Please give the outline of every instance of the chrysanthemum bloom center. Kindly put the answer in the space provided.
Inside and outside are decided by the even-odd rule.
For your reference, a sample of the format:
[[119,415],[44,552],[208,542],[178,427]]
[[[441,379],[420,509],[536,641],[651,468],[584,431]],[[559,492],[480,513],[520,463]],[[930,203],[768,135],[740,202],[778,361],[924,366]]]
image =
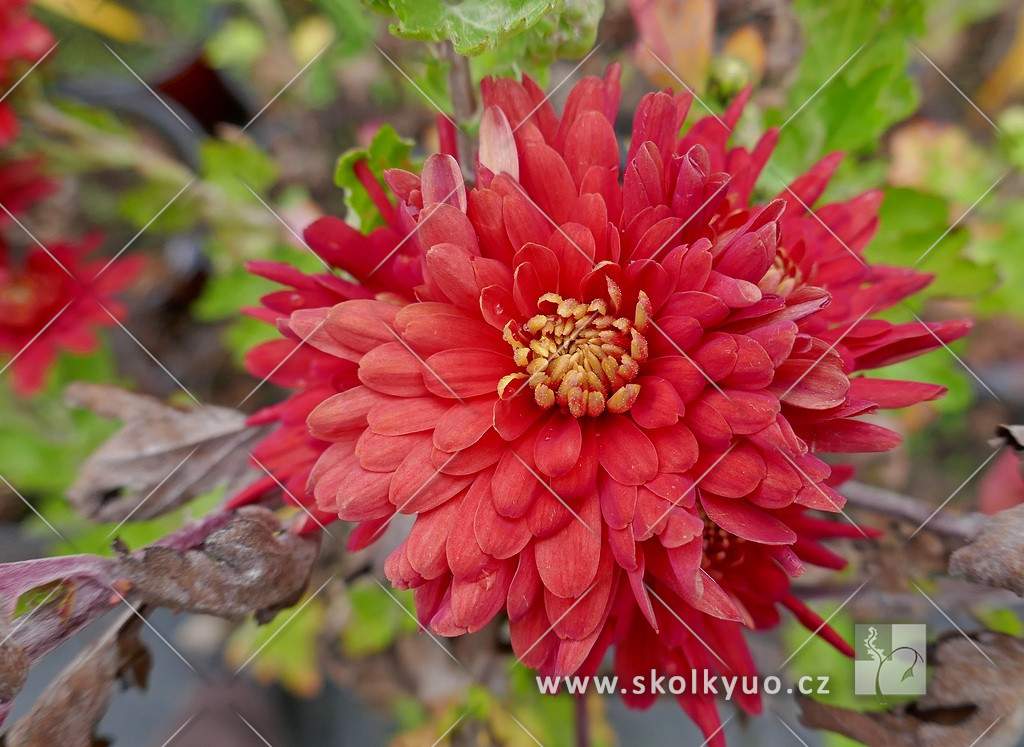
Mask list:
[[527,371],[504,377],[499,384],[499,395],[512,394],[525,384],[517,383],[523,379],[533,388],[535,401],[542,408],[563,407],[576,418],[587,415],[596,417],[606,410],[616,413],[626,412],[635,402],[640,389],[639,385],[631,383],[639,374],[639,364],[647,360],[648,344],[641,330],[647,326],[646,295],[638,302],[636,320],[610,315],[607,300],[598,299],[585,303],[548,292],[538,300],[538,308],[542,311],[522,325],[511,322],[505,326],[504,339],[512,346],[515,362]]
[[40,303],[38,284],[34,283],[29,280],[16,278],[5,284],[0,284],[0,318],[7,326],[24,326],[32,322],[38,314]]

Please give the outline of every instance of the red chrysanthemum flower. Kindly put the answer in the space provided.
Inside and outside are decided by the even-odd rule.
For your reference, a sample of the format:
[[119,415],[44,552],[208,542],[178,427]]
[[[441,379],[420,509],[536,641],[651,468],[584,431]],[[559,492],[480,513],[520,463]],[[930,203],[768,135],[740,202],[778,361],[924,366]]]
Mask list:
[[[329,269],[343,271],[360,282],[356,283],[327,272],[309,276],[284,263],[261,261],[247,263],[248,271],[289,287],[262,297],[262,306],[245,310],[249,315],[272,324],[298,310],[328,307],[353,299],[386,298],[398,304],[412,301],[414,288],[423,282],[418,249],[413,241],[404,241],[407,232],[399,227],[394,207],[364,163],[358,163],[355,171],[387,223],[364,236],[339,218],[323,217],[304,230],[305,243]],[[283,401],[258,411],[249,419],[252,424],[277,424],[277,428],[252,452],[258,464],[269,474],[232,499],[232,505],[239,505],[259,499],[283,485],[285,498],[304,497],[311,469],[329,444],[311,435],[305,421],[315,406],[333,395],[359,385],[357,364],[322,352],[295,339],[283,338],[259,344],[246,355],[246,368],[254,377],[297,392]],[[301,525],[309,532],[338,518],[336,513],[324,513],[311,506]]]
[[[895,325],[868,317],[925,285],[930,278],[906,269],[869,266],[861,255],[877,224],[877,192],[808,212],[823,190],[837,159],[829,156],[768,205],[750,206],[751,192],[777,137],[769,131],[752,151],[726,145],[747,95],[738,98],[721,119],[707,117],[679,136],[691,98],[654,92],[639,104],[624,172],[613,124],[620,103],[617,66],[603,78],[586,78],[572,90],[560,118],[533,81],[486,80],[475,186],[469,190],[453,157],[432,155],[420,175],[392,170],[385,178],[400,202],[393,220],[410,233],[423,278],[411,300],[346,289],[347,300],[315,296],[313,281],[297,274],[280,277],[299,291],[289,304],[267,305],[290,316],[281,326],[293,346],[305,340],[321,363],[345,371],[345,386],[306,386],[313,369],[297,365],[294,381],[308,416],[308,437],[326,445],[309,477],[308,496],[321,515],[357,522],[349,548],[362,549],[399,513],[416,516],[409,536],[387,561],[386,571],[395,586],[414,589],[418,617],[441,635],[478,631],[501,611],[507,612],[513,649],[524,663],[548,674],[591,673],[612,645],[620,676],[656,670],[672,676],[700,668],[748,676],[756,671],[740,631],[777,624],[780,604],[848,654],[849,647],[789,591],[806,562],[836,569],[845,562],[819,543],[829,537],[859,535],[860,529],[810,513],[839,511],[844,499],[833,487],[844,477],[816,453],[882,451],[897,444],[897,434],[857,418],[881,407],[901,406],[941,396],[941,386],[864,378],[858,372],[922,353],[966,333],[967,322]],[[714,698],[685,694],[679,700],[713,742],[722,741]],[[356,262],[364,240],[350,233],[336,263]],[[738,703],[752,713],[761,708],[757,695],[743,695]]]
[[77,244],[61,242],[47,246],[48,251],[37,247],[30,250],[22,263],[12,263],[5,243],[0,238],[0,355],[8,357],[2,368],[11,367],[15,392],[24,395],[35,393],[44,385],[46,373],[60,351],[86,353],[95,350],[98,344],[95,328],[114,324],[110,314],[121,319],[125,309],[113,296],[125,287],[139,271],[137,258],[119,259],[112,262],[85,259],[99,243],[99,237],[93,236]]
[[[0,87],[5,95],[15,81],[13,73],[17,62],[36,63],[53,44],[53,37],[46,28],[27,13],[28,0],[7,0],[0,9]],[[11,109],[4,102],[0,102],[0,146],[5,145],[14,140],[18,131],[17,121]]]

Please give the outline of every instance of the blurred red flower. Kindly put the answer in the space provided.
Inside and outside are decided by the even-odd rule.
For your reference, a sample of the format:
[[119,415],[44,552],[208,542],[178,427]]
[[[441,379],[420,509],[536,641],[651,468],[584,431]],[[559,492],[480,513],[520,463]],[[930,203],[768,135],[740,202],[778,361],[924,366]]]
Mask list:
[[100,259],[89,261],[87,257],[99,243],[99,236],[92,236],[76,244],[64,242],[54,243],[46,251],[37,247],[30,250],[21,264],[12,262],[6,245],[0,238],[0,353],[6,357],[3,368],[11,367],[15,392],[24,395],[35,393],[44,386],[46,373],[60,352],[86,353],[95,350],[98,344],[95,328],[114,324],[110,314],[122,319],[125,309],[113,296],[128,285],[138,272],[141,262],[138,258],[119,259],[109,263]]
[[[28,4],[27,0],[6,0],[0,8],[0,89],[0,95],[5,96],[16,82],[14,74],[16,63],[23,62],[34,64],[41,58],[54,43],[53,37],[45,27],[27,13]],[[6,145],[16,138],[18,130],[17,121],[14,114],[5,102],[0,102],[0,146]]]
[[[878,192],[807,211],[821,197],[838,157],[829,156],[766,205],[750,206],[753,187],[777,139],[769,131],[751,151],[726,144],[748,94],[739,97],[721,118],[706,117],[679,136],[691,98],[650,93],[639,104],[623,172],[613,124],[619,105],[619,70],[612,66],[603,79],[585,78],[572,90],[560,118],[533,81],[486,80],[475,188],[467,189],[457,162],[447,154],[430,156],[421,175],[391,170],[385,178],[400,201],[390,220],[415,248],[402,265],[423,284],[320,290],[325,281],[275,269],[294,292],[265,300],[265,317],[284,316],[279,354],[298,345],[335,377],[327,387],[315,367],[296,362],[290,385],[296,387],[276,436],[278,464],[291,457],[282,433],[319,444],[306,494],[291,490],[326,518],[359,522],[348,543],[353,551],[371,544],[398,512],[416,516],[412,531],[387,562],[386,573],[397,587],[414,589],[419,619],[444,636],[479,630],[501,611],[508,612],[513,649],[524,663],[548,674],[592,673],[611,645],[622,677],[654,669],[672,676],[697,667],[747,676],[756,672],[740,630],[776,625],[781,605],[848,654],[850,647],[790,592],[789,578],[803,573],[805,563],[840,569],[844,561],[819,544],[825,537],[860,536],[859,528],[813,516],[809,511],[837,512],[845,501],[833,487],[847,475],[819,459],[816,453],[885,451],[899,442],[895,433],[857,418],[881,407],[899,407],[941,396],[941,386],[855,377],[855,373],[923,353],[968,332],[967,321],[896,325],[869,317],[927,284],[929,277],[907,269],[868,265],[861,256],[877,225]],[[361,278],[380,256],[351,231],[333,223],[335,263]],[[714,698],[686,693],[679,700],[713,742],[722,742]],[[761,709],[754,694],[738,699],[744,710]],[[324,233],[315,225],[307,235],[313,248]],[[631,705],[648,705],[650,698],[630,696]],[[308,432],[295,422],[308,411]]]

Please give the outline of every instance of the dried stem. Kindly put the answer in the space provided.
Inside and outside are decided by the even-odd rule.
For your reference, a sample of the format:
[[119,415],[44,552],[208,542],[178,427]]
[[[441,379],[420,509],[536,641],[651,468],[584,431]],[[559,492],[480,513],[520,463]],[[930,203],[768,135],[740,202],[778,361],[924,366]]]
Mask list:
[[474,117],[476,106],[474,88],[468,59],[456,53],[451,41],[444,41],[441,46],[444,59],[449,63],[447,76],[457,130],[459,161],[464,171],[472,168],[476,158],[474,144],[465,131],[464,126]]
[[840,486],[840,491],[848,500],[849,505],[891,516],[919,525],[927,522],[927,529],[935,533],[965,540],[974,534],[986,517],[978,512],[966,514],[954,513],[943,509],[937,511],[935,507],[915,498],[881,488],[854,481],[849,481]]
[[590,747],[589,723],[585,695],[574,695],[575,704],[576,726],[576,735],[575,743],[576,747]]

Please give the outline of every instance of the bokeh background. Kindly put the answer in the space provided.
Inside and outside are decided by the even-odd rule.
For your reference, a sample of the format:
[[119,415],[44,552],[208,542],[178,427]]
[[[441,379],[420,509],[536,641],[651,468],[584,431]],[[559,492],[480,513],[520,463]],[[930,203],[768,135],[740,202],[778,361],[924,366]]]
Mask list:
[[[18,220],[0,223],[10,262],[40,243],[96,241],[95,255],[139,258],[142,272],[121,297],[128,307],[123,325],[105,329],[100,347],[89,354],[61,354],[38,394],[16,393],[6,372],[0,382],[0,561],[71,552],[109,553],[110,526],[93,526],[75,514],[62,497],[83,461],[118,425],[66,405],[62,392],[70,380],[107,381],[182,403],[187,389],[204,402],[252,411],[282,396],[243,372],[244,352],[275,330],[240,313],[274,287],[243,269],[249,259],[282,259],[314,271],[318,263],[300,241],[302,227],[321,214],[338,215],[367,230],[375,218],[351,168],[362,157],[374,170],[416,163],[437,148],[437,111],[455,112],[447,77],[451,55],[439,42],[396,38],[394,9],[385,0],[250,0],[159,3],[38,0],[29,9],[58,42],[38,66],[15,62],[3,102],[16,113],[21,130],[2,158],[35,157],[56,188]],[[686,83],[716,112],[749,83],[756,87],[736,137],[750,144],[765,127],[785,124],[758,192],[769,197],[829,151],[847,152],[825,199],[884,189],[880,229],[866,256],[877,263],[915,265],[937,277],[925,292],[886,313],[895,321],[973,316],[977,328],[965,341],[898,366],[891,376],[946,384],[946,399],[878,417],[906,438],[893,453],[858,460],[858,480],[913,497],[926,505],[989,513],[1024,501],[1024,481],[988,444],[997,424],[1019,422],[1024,412],[1024,36],[1024,2],[999,0],[720,0],[560,0],[540,24],[469,60],[471,77],[528,73],[551,91],[557,108],[575,79],[622,61],[624,95],[618,130],[625,144],[635,103],[649,90]],[[195,745],[454,744],[574,744],[573,702],[538,695],[531,673],[515,665],[500,625],[453,644],[462,668],[415,628],[409,595],[380,588],[382,550],[354,559],[328,540],[310,589],[324,589],[267,626],[157,613],[152,622],[170,646],[146,631],[157,662],[148,692],[129,691],[116,699],[100,731],[123,745]],[[946,539],[898,518],[853,507],[857,521],[887,531],[884,539],[840,547],[852,564],[842,575],[808,574],[797,587],[819,612],[847,635],[856,621],[925,621],[940,630],[987,627],[1019,635],[1024,630],[1013,597],[944,578]],[[594,696],[587,701],[594,744],[700,744],[697,730],[669,698],[647,713],[627,712],[617,700]],[[835,704],[852,705],[852,665],[791,621],[771,635],[752,636],[759,663],[769,673],[786,661],[785,675],[830,674]],[[790,727],[809,745],[843,741],[800,728],[791,697],[767,698],[767,718],[730,721],[724,732],[737,745],[796,743]],[[163,518],[125,524],[117,534],[136,548],[218,504],[216,491]],[[16,718],[76,649],[74,642],[36,668],[11,717]],[[912,584],[927,590],[945,613],[941,615]],[[868,588],[844,605],[849,593],[867,579]]]

